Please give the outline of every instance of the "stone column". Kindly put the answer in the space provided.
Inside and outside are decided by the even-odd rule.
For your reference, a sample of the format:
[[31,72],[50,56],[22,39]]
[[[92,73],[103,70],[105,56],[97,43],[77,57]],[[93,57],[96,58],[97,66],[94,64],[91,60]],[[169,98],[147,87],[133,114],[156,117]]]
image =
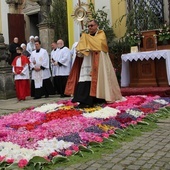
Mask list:
[[40,23],[43,23],[48,22],[48,16],[50,11],[50,7],[52,3],[52,0],[37,0],[38,5],[39,3],[40,9]]
[[40,38],[42,45],[42,47],[46,49],[48,52],[49,54],[51,51],[51,44],[54,40],[54,29],[52,23],[50,23],[49,18],[50,7],[52,3],[52,0],[37,0],[37,2],[40,6],[40,23],[38,25]]
[[6,0],[6,2],[9,6],[9,13],[14,14],[16,14],[20,12],[19,10],[18,12],[19,8],[18,10],[19,5],[23,4],[22,3],[22,0]]
[[42,45],[42,47],[46,49],[48,52],[49,54],[51,51],[51,44],[54,40],[54,31],[53,24],[50,22],[49,17],[50,8],[52,3],[52,0],[29,0],[31,1],[38,4],[40,6],[39,17],[39,24],[37,26],[39,30],[39,37],[41,41]]
[[41,23],[37,26],[39,27],[39,32],[40,38],[42,45],[42,47],[46,49],[48,52],[49,54],[51,51],[51,44],[54,40],[54,29],[52,25],[48,23]]
[[15,89],[13,76],[12,72],[12,68],[6,61],[7,57],[9,56],[8,52],[7,47],[4,43],[4,39],[3,34],[0,33],[0,99],[6,99],[16,97],[16,94]]

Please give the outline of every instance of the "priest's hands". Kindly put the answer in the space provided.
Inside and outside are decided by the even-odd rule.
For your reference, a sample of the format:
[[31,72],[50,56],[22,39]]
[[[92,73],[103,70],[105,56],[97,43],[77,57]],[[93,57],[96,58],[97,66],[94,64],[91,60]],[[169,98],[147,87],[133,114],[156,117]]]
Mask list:
[[58,65],[58,62],[54,62],[53,65],[56,66]]
[[76,55],[79,57],[84,57],[84,55],[80,52],[76,52]]
[[35,59],[33,62],[34,66],[36,63]]
[[39,71],[42,69],[39,67],[34,67],[34,70],[38,72]]

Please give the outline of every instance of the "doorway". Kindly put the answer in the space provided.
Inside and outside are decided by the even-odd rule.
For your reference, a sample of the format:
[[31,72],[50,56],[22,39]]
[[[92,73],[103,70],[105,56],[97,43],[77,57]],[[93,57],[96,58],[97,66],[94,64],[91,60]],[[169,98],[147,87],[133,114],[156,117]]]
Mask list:
[[39,20],[38,13],[30,15],[29,14],[30,26],[30,37],[31,35],[35,36],[39,36],[39,30],[37,25],[39,24]]

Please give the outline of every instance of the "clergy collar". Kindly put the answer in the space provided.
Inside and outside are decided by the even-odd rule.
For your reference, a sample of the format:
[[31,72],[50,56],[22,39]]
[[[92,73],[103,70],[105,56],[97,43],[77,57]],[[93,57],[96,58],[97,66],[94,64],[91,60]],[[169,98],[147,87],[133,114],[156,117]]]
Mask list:
[[90,34],[91,36],[95,36],[96,33],[92,33],[94,34]]
[[94,33],[89,35],[94,36],[98,33],[98,30]]
[[65,48],[64,47],[64,46],[60,48],[61,49]]
[[36,53],[39,53],[40,49],[38,49],[37,48]]

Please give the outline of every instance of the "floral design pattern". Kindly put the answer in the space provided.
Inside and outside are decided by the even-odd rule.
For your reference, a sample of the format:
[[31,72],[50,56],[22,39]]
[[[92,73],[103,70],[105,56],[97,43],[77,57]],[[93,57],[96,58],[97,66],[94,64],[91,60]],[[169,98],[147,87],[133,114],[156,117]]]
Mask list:
[[0,118],[0,162],[6,162],[6,164],[12,164],[16,163],[21,168],[25,167],[32,158],[36,156],[42,157],[50,161],[55,157],[62,156],[69,156],[79,151],[80,147],[86,148],[90,142],[102,142],[104,138],[108,138],[109,136],[114,134],[116,129],[122,129],[132,124],[136,124],[149,114],[151,114],[163,107],[170,105],[170,99],[165,97],[163,99],[159,96],[150,96],[140,95],[138,96],[126,96],[123,100],[111,104],[99,105],[93,108],[83,109],[75,109],[73,104],[70,100],[60,101],[57,103],[46,104],[35,108],[31,108],[18,112],[7,115],[2,115]]

